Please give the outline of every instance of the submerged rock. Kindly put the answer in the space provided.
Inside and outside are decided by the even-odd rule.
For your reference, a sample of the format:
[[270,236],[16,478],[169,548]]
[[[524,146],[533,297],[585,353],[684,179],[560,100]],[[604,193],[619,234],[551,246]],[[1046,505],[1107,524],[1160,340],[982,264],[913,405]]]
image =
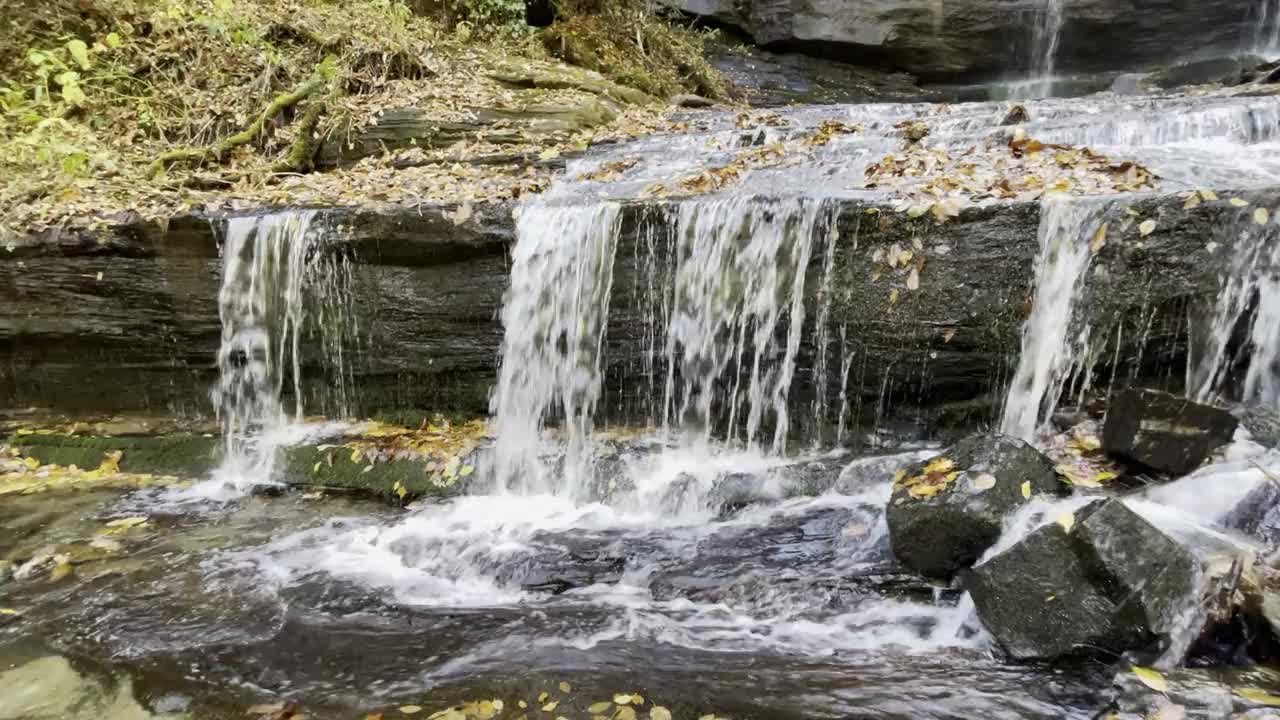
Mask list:
[[1230,441],[1238,424],[1236,419],[1224,410],[1159,391],[1130,389],[1117,394],[1111,403],[1102,437],[1103,448],[1109,453],[1159,472],[1180,475],[1188,473],[1200,466],[1213,450]]
[[930,577],[946,578],[977,561],[999,538],[1005,516],[1037,493],[1060,493],[1064,488],[1048,458],[1023,441],[999,435],[979,435],[965,439],[933,459],[900,472],[887,510],[887,520],[894,554],[902,565]]
[[1223,602],[1228,602],[1240,572],[1240,563],[1204,565],[1192,551],[1150,524],[1119,501],[1110,499],[1092,502],[1068,517],[1038,528],[1008,550],[975,567],[967,582],[980,618],[1004,650],[1017,660],[1048,659],[1077,655],[1116,655],[1132,650],[1161,665],[1180,664],[1205,627],[1216,618]]
[[1188,720],[1218,720],[1222,718],[1280,718],[1273,710],[1266,710],[1264,701],[1273,696],[1262,688],[1273,687],[1280,678],[1275,672],[1261,669],[1224,670],[1181,669],[1160,674],[1160,678],[1167,687],[1164,691],[1156,691],[1134,672],[1127,670],[1117,673],[1113,682],[1114,699],[1111,704],[1112,716],[1120,720],[1172,720],[1179,717]]

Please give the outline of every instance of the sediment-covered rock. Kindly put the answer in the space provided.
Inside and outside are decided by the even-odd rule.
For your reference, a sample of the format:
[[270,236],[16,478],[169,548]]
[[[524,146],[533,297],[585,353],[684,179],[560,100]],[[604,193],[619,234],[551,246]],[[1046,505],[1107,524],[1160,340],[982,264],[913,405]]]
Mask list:
[[1232,557],[1206,564],[1187,547],[1157,529],[1118,500],[1099,500],[1037,529],[1005,551],[976,566],[966,580],[980,618],[1004,650],[1017,659],[1048,659],[1078,655],[1115,655],[1131,651],[1160,666],[1179,665],[1206,628],[1230,612],[1231,597],[1242,565]]
[[1177,475],[1188,473],[1200,466],[1214,450],[1230,441],[1238,424],[1236,418],[1224,410],[1159,391],[1130,389],[1117,394],[1111,401],[1102,436],[1103,449],[1108,453],[1157,471]]
[[887,520],[894,554],[902,565],[927,576],[945,578],[972,564],[1000,538],[1004,517],[1036,494],[1061,492],[1065,487],[1057,477],[1051,462],[1031,446],[1017,439],[996,435],[978,435],[962,441],[931,460],[900,471],[887,510]]

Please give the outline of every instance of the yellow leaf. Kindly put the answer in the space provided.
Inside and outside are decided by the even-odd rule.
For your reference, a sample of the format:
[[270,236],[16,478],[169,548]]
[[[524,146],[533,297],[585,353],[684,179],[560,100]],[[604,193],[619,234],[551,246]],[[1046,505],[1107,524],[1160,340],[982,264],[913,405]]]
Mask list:
[[492,706],[495,711],[500,712],[504,709],[505,705],[504,701],[500,699],[494,699],[490,702]]
[[106,527],[113,528],[130,528],[139,526],[145,524],[148,518],[145,516],[136,516],[132,517],[121,518],[106,523]]
[[561,681],[558,686],[561,692],[566,693],[571,692],[571,686],[569,682]]
[[1215,201],[1219,199],[1216,193],[1210,190],[1202,190],[1198,192],[1200,196],[1204,201]]
[[1199,194],[1193,193],[1187,197],[1184,203],[1184,209],[1193,209],[1201,204],[1202,199]]
[[1243,688],[1234,690],[1237,695],[1249,701],[1267,706],[1276,707],[1280,707],[1280,696],[1272,694],[1260,689],[1252,688]]
[[69,561],[64,558],[56,563],[51,572],[49,578],[50,582],[56,582],[72,574],[73,568]]
[[1261,208],[1256,208],[1253,214],[1253,219],[1256,224],[1261,225],[1266,225],[1269,221],[1270,218],[1268,209],[1259,207]]
[[1108,227],[1108,223],[1102,223],[1093,235],[1090,241],[1090,251],[1091,255],[1096,255],[1106,244],[1106,238]]
[[19,614],[19,612],[12,608],[0,608],[0,615],[10,616],[14,616]]
[[1139,232],[1141,236],[1146,236],[1151,234],[1156,228],[1156,221],[1148,219],[1150,220],[1143,221],[1139,226]]
[[890,306],[895,305],[898,300],[899,296],[899,291],[896,287],[890,291],[889,296],[889,302]]
[[638,706],[642,706],[645,701],[642,695],[637,693],[632,695],[632,705]]
[[459,469],[458,474],[461,477],[466,477],[470,475],[474,472],[474,467],[469,465],[465,465]]
[[350,457],[350,461],[353,463],[358,463],[361,456],[361,452],[359,448],[357,448],[352,450]]
[[653,706],[649,713],[650,720],[672,720],[672,714],[668,709],[662,706]]
[[312,470],[313,474],[318,474],[322,464],[319,460],[313,466]]
[[1021,492],[1024,499],[1030,499],[1031,495],[1031,485],[1030,481],[1024,481],[1021,486]]
[[599,702],[590,705],[587,709],[590,714],[600,714],[606,712],[612,707],[612,703],[605,701]]
[[949,458],[942,456],[933,459],[926,465],[923,472],[927,475],[951,472],[955,467],[954,461]]
[[1242,208],[1250,205],[1249,201],[1239,198],[1231,198],[1229,201],[1231,205]]
[[33,457],[24,458],[23,462],[26,467],[31,470],[36,470],[40,465],[39,461]]
[[413,705],[406,705],[398,708],[401,713],[409,715],[414,714],[421,712],[422,708],[421,706]]
[[66,48],[71,56],[82,69],[87,71],[91,66],[91,62],[87,45],[82,40],[76,39],[66,42]]
[[520,700],[516,703],[520,709],[525,709],[528,707],[528,703],[524,700]]
[[542,711],[547,712],[551,712],[555,710],[558,705],[558,701],[554,701],[546,703],[541,707]]
[[539,159],[543,161],[548,161],[556,159],[560,157],[560,153],[559,150],[553,147],[540,152]]
[[976,490],[983,491],[989,490],[995,486],[997,482],[997,478],[993,475],[989,473],[982,473],[973,479],[973,486]]
[[919,289],[920,281],[918,270],[913,267],[910,271],[908,276],[906,285],[908,290],[914,291]]
[[629,705],[631,701],[631,695],[627,694],[615,694],[613,697],[613,702],[618,705]]
[[549,694],[544,691],[539,694],[537,700],[540,703],[546,702],[549,698]]
[[1139,680],[1144,685],[1153,690],[1163,693],[1167,692],[1169,688],[1167,681],[1160,673],[1154,670],[1137,666],[1131,666],[1131,671]]
[[120,47],[122,40],[119,34],[111,31],[104,39],[104,44],[109,48],[114,49]]
[[634,709],[628,706],[618,707],[613,716],[613,720],[636,720],[636,713]]
[[1118,477],[1117,473],[1109,471],[1102,471],[1093,475],[1091,479],[1094,482],[1099,484],[1113,480]]
[[1057,517],[1056,521],[1066,532],[1070,532],[1074,525],[1074,513],[1070,512],[1065,512]]

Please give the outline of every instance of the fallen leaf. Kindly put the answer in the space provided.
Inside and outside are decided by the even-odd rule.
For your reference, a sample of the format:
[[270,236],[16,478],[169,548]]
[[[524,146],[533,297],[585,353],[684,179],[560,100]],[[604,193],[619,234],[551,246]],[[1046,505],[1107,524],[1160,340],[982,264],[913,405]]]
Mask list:
[[1231,205],[1242,208],[1250,205],[1249,201],[1239,198],[1231,198],[1229,201]]
[[1199,191],[1200,197],[1205,201],[1214,201],[1218,200],[1218,197],[1214,191],[1208,190],[1203,190]]
[[601,701],[603,702],[598,702],[591,705],[587,708],[588,712],[592,714],[600,714],[606,712],[612,707],[612,703],[607,701]]
[[399,711],[404,714],[408,715],[415,714],[422,711],[422,707],[415,705],[407,705],[399,707]]
[[1021,485],[1021,493],[1024,499],[1030,499],[1031,495],[1031,485],[1030,481],[1024,481]]
[[890,307],[896,304],[898,300],[899,296],[899,290],[895,288],[890,291],[888,300]]
[[981,473],[974,478],[973,482],[973,486],[976,490],[983,491],[989,490],[995,486],[997,482],[997,478],[993,475],[989,473]]
[[1093,235],[1090,241],[1090,255],[1096,255],[1106,244],[1106,238],[1108,227],[1108,223],[1102,223]]
[[672,720],[672,714],[668,709],[662,706],[653,706],[649,713],[650,720]]
[[545,704],[541,708],[543,712],[551,712],[555,710],[559,704],[558,701],[553,701]]
[[250,715],[260,715],[278,713],[284,710],[285,706],[283,703],[276,703],[274,704],[260,704],[252,706],[246,709],[245,714]]
[[18,610],[11,608],[0,608],[0,615],[11,616],[15,616],[19,614]]
[[636,713],[634,709],[628,706],[618,707],[613,716],[613,720],[636,720]]
[[909,272],[906,283],[907,289],[914,291],[919,289],[920,281],[918,270],[913,267]]
[[1143,221],[1139,226],[1139,232],[1141,236],[1149,236],[1156,228],[1156,221],[1148,219],[1150,220]]
[[1136,666],[1131,666],[1131,671],[1139,680],[1144,685],[1153,690],[1163,693],[1167,692],[1169,688],[1167,681],[1160,673],[1152,669]]
[[1074,513],[1070,512],[1065,512],[1057,517],[1056,522],[1063,528],[1065,532],[1070,532],[1074,525]]
[[461,225],[467,222],[473,215],[473,205],[469,202],[464,202],[452,216],[453,223],[456,225]]
[[139,526],[145,524],[148,519],[146,516],[136,516],[130,517],[122,518],[106,523],[106,527],[113,528],[130,528]]
[[613,697],[613,702],[618,705],[629,705],[631,701],[631,695],[627,694],[615,694]]
[[567,693],[571,692],[571,685],[567,682],[563,681],[559,683],[559,690],[563,693]]
[[1270,219],[1269,211],[1265,208],[1258,207],[1253,214],[1253,221],[1259,225],[1266,225]]
[[1184,209],[1193,209],[1199,206],[1201,203],[1202,198],[1198,193],[1194,193],[1187,197],[1183,205]]
[[1235,690],[1235,694],[1249,701],[1267,706],[1276,707],[1280,707],[1280,696],[1272,694],[1264,690],[1253,688],[1243,688]]
[[545,703],[549,698],[549,693],[544,691],[538,695],[537,700],[540,703]]
[[947,329],[943,335],[944,344],[949,344],[954,337],[956,333],[956,329]]

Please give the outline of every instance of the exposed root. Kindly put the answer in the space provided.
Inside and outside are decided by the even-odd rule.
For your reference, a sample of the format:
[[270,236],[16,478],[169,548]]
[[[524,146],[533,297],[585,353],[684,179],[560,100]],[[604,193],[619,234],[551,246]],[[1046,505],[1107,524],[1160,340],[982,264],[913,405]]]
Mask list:
[[156,177],[172,164],[190,162],[199,165],[212,161],[222,163],[233,149],[256,141],[264,131],[268,123],[286,109],[295,105],[325,88],[329,81],[325,73],[318,70],[312,77],[293,90],[276,96],[255,118],[245,129],[220,141],[209,148],[180,148],[164,153],[149,166],[147,174],[150,179]]

